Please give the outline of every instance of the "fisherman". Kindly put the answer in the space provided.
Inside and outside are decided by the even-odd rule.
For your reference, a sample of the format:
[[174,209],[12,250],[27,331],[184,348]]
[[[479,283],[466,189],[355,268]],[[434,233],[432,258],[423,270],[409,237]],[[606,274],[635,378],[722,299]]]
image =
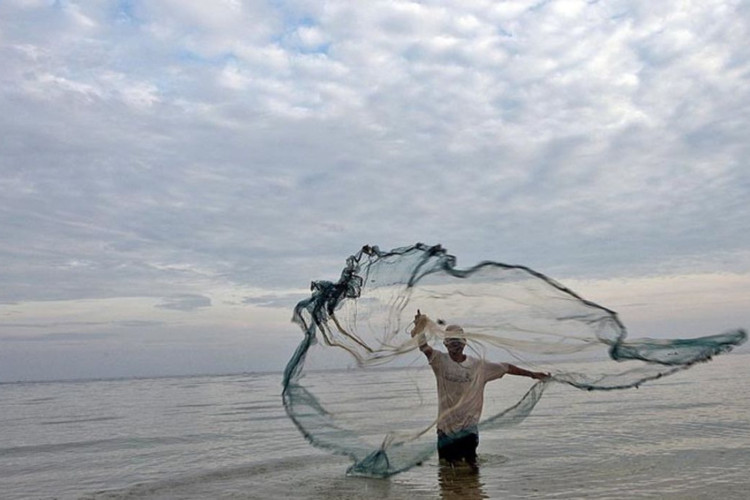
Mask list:
[[439,410],[437,423],[438,453],[440,460],[454,465],[464,460],[473,468],[477,468],[478,427],[483,405],[484,387],[487,382],[501,378],[506,374],[522,376],[540,380],[550,377],[548,373],[529,371],[508,363],[494,363],[468,356],[463,352],[466,345],[466,340],[463,329],[457,325],[450,325],[445,328],[444,346],[447,350],[447,354],[429,346],[424,335],[425,328],[432,322],[418,310],[414,320],[415,325],[411,333],[412,337],[417,337],[419,349],[425,354],[436,378],[439,404]]

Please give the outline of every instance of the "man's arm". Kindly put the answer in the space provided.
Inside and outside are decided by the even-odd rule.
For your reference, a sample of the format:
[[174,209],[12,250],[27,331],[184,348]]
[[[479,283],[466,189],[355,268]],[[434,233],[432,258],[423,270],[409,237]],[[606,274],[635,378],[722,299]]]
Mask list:
[[539,380],[543,380],[550,377],[550,373],[538,372],[534,372],[526,370],[511,364],[508,364],[508,369],[507,373],[512,375],[523,376]]
[[414,318],[415,326],[411,333],[412,338],[416,336],[418,337],[418,345],[420,350],[424,353],[428,360],[432,359],[433,349],[428,344],[424,332],[428,320],[427,316],[423,315],[418,311]]

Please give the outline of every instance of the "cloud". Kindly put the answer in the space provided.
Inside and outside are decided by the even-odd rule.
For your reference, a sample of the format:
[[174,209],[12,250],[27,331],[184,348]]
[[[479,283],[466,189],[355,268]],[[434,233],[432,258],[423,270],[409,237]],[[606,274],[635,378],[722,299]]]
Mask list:
[[441,243],[467,266],[486,259],[530,265],[556,277],[631,277],[692,272],[750,272],[748,220],[750,103],[748,7],[739,2],[558,1],[470,2],[215,2],[202,4],[159,0],[109,3],[0,2],[0,149],[1,304],[134,297],[167,298],[161,308],[203,307],[216,290],[235,289],[234,298],[248,296],[247,289],[267,291],[270,304],[316,279],[336,279],[346,258],[366,243],[388,248],[419,242]]
[[[749,181],[745,168],[747,124],[737,113],[749,88],[742,69],[748,62],[741,7],[663,6],[656,12],[616,2],[562,2],[491,5],[483,3],[434,5],[377,3],[365,7],[331,1],[324,10],[296,2],[280,10],[270,5],[229,2],[210,7],[175,6],[168,2],[149,2],[121,11],[72,3],[56,13],[48,7],[4,7],[7,15],[22,13],[20,26],[9,31],[2,49],[7,68],[2,107],[15,120],[0,124],[8,140],[2,178],[10,193],[2,216],[9,240],[31,243],[4,252],[52,278],[57,288],[72,274],[91,283],[95,275],[123,287],[120,293],[144,293],[130,288],[117,269],[145,283],[166,272],[159,263],[175,261],[200,266],[213,277],[240,273],[279,256],[289,259],[344,257],[363,243],[402,244],[420,240],[449,244],[473,239],[484,251],[503,243],[509,256],[534,254],[548,262],[537,247],[566,257],[575,246],[607,250],[606,243],[628,231],[619,259],[635,265],[637,247],[660,261],[704,251],[690,237],[710,220],[724,247],[745,248],[749,242],[737,230]],[[673,227],[673,235],[662,244],[653,227]],[[287,267],[284,284],[299,285],[297,271]],[[270,286],[265,271],[254,274],[257,285]],[[40,36],[41,19],[58,42]],[[71,261],[89,262],[73,273],[64,268]],[[33,289],[14,298],[45,293]],[[307,50],[325,43],[325,52]]]
[[267,294],[259,296],[253,296],[245,297],[242,302],[243,304],[254,305],[260,307],[283,308],[291,311],[297,304],[299,302],[310,297],[310,293],[304,294],[299,293],[297,294]]
[[56,343],[61,342],[65,343],[70,342],[89,342],[110,339],[116,336],[111,333],[91,333],[69,332],[63,332],[59,333],[53,333],[34,335],[6,335],[0,336],[0,341],[7,342],[47,342]]
[[192,294],[184,294],[165,298],[163,299],[162,303],[156,305],[157,308],[190,312],[197,309],[211,306],[211,299],[208,297]]
[[161,321],[147,320],[121,320],[113,323],[117,326],[121,326],[127,328],[132,328],[136,329],[145,328],[150,328],[164,326],[165,322]]
[[96,327],[109,324],[105,322],[95,321],[53,321],[49,322],[21,322],[17,323],[11,322],[3,322],[2,325],[7,328],[39,329],[52,329],[62,327]]

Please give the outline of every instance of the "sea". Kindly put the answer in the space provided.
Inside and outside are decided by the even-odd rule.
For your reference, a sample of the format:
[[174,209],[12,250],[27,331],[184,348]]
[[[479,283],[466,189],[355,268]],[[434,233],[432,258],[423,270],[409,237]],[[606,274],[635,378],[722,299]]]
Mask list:
[[[639,498],[670,499],[748,499],[750,492],[750,354],[728,354],[636,389],[588,392],[552,383],[530,417],[518,426],[481,435],[479,473],[438,464],[436,456],[403,473],[384,479],[346,476],[349,459],[310,446],[287,416],[281,401],[281,374],[247,374],[0,384],[0,499],[35,499],[528,499],[616,499]],[[383,388],[399,383],[397,378],[383,381]]]

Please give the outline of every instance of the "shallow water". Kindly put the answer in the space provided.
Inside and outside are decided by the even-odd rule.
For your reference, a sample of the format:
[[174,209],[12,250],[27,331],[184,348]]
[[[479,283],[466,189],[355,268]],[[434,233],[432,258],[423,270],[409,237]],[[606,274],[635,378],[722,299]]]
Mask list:
[[[522,425],[499,432],[484,432],[480,439],[480,473],[438,466],[436,458],[388,480],[344,476],[350,460],[330,455],[310,446],[283,412],[280,375],[244,375],[73,382],[0,384],[3,424],[0,428],[0,490],[4,499],[53,498],[416,498],[675,498],[747,498],[750,485],[750,398],[747,394],[750,356],[733,354],[631,391],[584,392],[561,385],[551,385],[532,415]],[[503,391],[505,380],[488,385],[487,391]]]

